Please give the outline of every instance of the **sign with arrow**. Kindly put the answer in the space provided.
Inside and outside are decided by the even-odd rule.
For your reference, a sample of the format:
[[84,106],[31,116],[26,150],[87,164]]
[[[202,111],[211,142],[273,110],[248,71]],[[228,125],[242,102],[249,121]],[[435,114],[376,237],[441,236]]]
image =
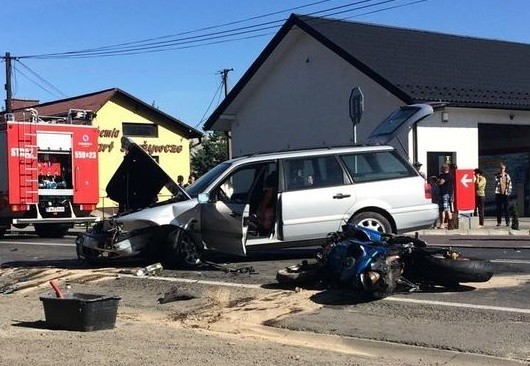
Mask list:
[[471,169],[457,169],[455,172],[455,208],[459,211],[470,211],[474,210],[475,204],[475,194],[474,175],[474,171]]

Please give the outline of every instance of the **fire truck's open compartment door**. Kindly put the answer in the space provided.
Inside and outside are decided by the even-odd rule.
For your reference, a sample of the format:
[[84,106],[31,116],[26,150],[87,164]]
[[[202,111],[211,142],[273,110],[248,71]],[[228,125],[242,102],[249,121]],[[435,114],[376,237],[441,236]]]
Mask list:
[[[38,186],[39,190],[46,189],[46,190],[57,189],[69,189],[69,192],[62,191],[62,194],[73,195],[72,184],[72,133],[54,133],[41,131],[37,135],[38,156],[37,157],[37,172]],[[41,195],[46,192],[40,191]]]
[[72,184],[72,162],[71,151],[66,152],[39,152],[38,157],[38,185],[39,189],[67,189],[71,191],[70,194],[72,194],[73,185]]

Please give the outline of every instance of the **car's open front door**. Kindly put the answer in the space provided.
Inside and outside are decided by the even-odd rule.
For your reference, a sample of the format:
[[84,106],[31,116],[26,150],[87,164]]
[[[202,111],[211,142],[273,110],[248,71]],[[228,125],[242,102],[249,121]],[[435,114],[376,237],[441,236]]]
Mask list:
[[246,249],[245,244],[246,238],[246,230],[243,229],[243,222],[246,222],[245,217],[246,215],[248,218],[249,206],[246,202],[235,202],[219,200],[212,200],[215,201],[201,205],[201,220],[202,236],[209,248],[225,253],[237,255],[246,255]]
[[277,166],[273,163],[263,162],[240,167],[233,172],[214,189],[210,193],[209,202],[201,204],[201,231],[203,239],[209,248],[225,253],[240,255],[246,255],[246,243],[249,226],[252,220],[250,216],[256,216],[256,210],[259,202],[263,197],[263,182],[267,174]]

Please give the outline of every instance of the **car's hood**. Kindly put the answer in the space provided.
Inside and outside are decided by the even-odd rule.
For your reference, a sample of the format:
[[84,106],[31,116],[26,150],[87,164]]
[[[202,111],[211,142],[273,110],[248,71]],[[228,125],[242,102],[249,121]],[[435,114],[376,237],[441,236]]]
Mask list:
[[120,204],[120,211],[141,209],[150,205],[156,202],[158,194],[164,186],[175,196],[180,195],[189,199],[189,195],[172,180],[171,178],[147,152],[127,137],[122,137],[121,141],[122,147],[126,152],[122,162],[108,183],[106,189],[107,194],[109,198]]
[[414,124],[429,116],[434,113],[434,109],[432,105],[428,104],[415,104],[401,107],[395,111],[381,123],[378,126],[364,142],[364,145],[372,146],[377,145],[386,145],[399,134],[400,134],[404,131],[409,131]]

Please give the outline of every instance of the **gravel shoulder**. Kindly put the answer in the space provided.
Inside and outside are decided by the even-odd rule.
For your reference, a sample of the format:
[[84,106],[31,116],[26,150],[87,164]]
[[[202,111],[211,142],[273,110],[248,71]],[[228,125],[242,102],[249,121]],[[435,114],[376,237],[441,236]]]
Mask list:
[[[59,363],[90,365],[124,364],[131,365],[143,365],[147,363],[190,365],[207,362],[222,366],[235,365],[298,365],[306,363],[317,365],[433,365],[437,364],[458,365],[473,365],[478,361],[473,355],[357,339],[338,335],[329,335],[271,327],[263,324],[281,323],[295,317],[310,317],[324,306],[311,300],[315,293],[310,291],[291,291],[238,286],[221,287],[196,283],[173,282],[123,275],[116,268],[88,270],[80,270],[49,268],[0,268],[0,344],[2,365],[55,365]],[[54,278],[65,291],[120,296],[116,325],[115,329],[90,332],[80,332],[49,330],[44,319],[43,305],[39,297],[53,294],[48,282]],[[480,365],[512,365],[523,364],[484,357]]]

